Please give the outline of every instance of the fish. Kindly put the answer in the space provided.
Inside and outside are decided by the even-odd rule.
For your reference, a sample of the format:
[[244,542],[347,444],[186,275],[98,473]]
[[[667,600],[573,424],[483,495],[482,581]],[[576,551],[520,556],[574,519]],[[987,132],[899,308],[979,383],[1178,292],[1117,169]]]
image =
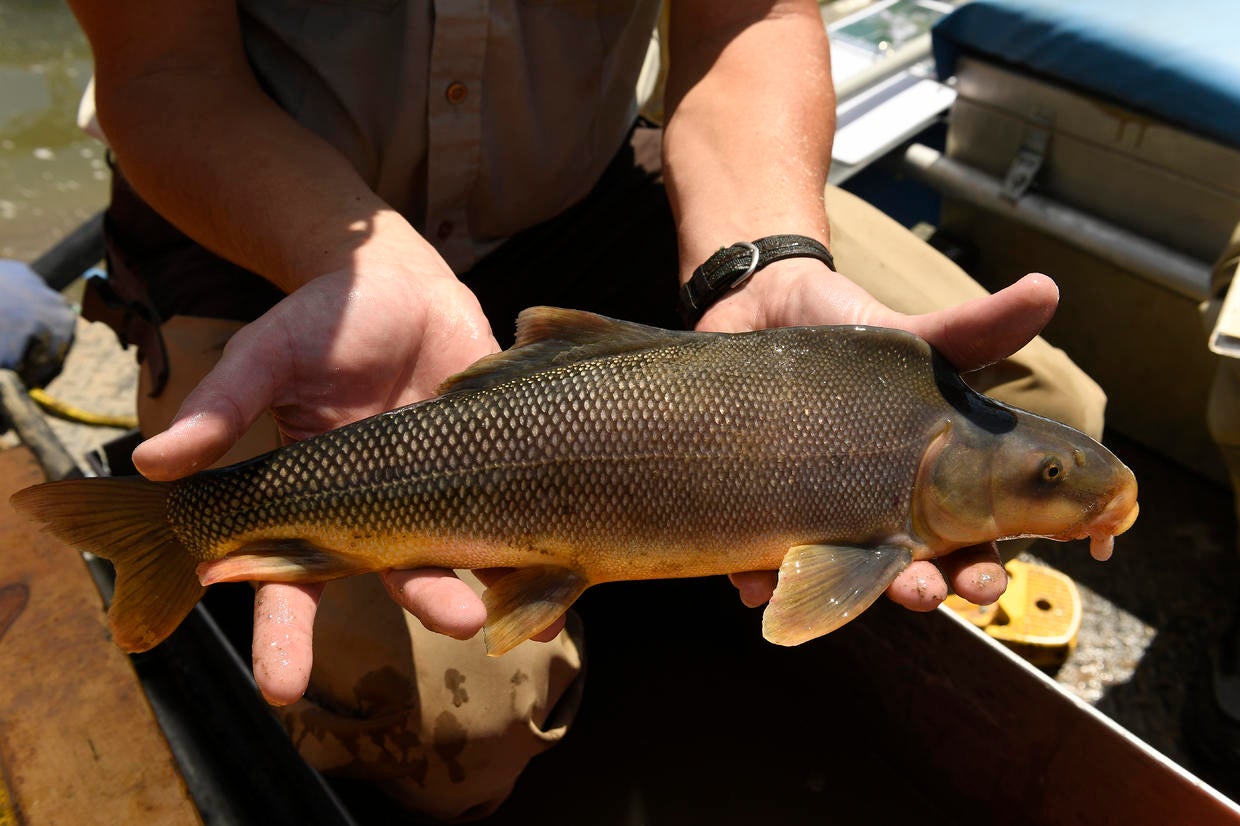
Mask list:
[[112,561],[117,583],[108,618],[114,641],[127,652],[147,651],[173,632],[211,583],[233,581],[314,582],[395,568],[507,569],[484,591],[486,651],[498,657],[548,627],[591,585],[612,581],[702,576],[778,569],[777,586],[763,613],[762,634],[774,644],[796,645],[834,631],[868,608],[908,564],[992,540],[1023,536],[1090,540],[1093,556],[1104,560],[1138,513],[1136,477],[1105,446],[1063,424],[1001,404],[972,390],[947,360],[923,339],[900,330],[861,326],[790,327],[732,334],[664,330],[574,310],[538,306],[520,314],[515,345],[444,381],[437,396],[287,446],[241,463],[165,483],[130,477],[63,480],[14,493],[11,503],[68,544]]

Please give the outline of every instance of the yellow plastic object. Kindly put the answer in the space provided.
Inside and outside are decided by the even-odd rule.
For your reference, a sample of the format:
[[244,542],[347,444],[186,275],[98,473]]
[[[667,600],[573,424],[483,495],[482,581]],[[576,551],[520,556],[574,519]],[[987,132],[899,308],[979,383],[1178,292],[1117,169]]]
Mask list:
[[990,606],[976,606],[955,595],[949,596],[947,602],[952,609],[1037,666],[1049,668],[1058,667],[1074,649],[1081,622],[1082,608],[1079,592],[1072,580],[1064,574],[1044,566],[1013,560],[1005,565],[1009,578],[1008,588],[998,602]]
[[120,416],[96,413],[72,406],[50,396],[43,390],[39,388],[29,389],[29,396],[44,410],[60,418],[82,424],[127,429],[133,429],[139,425],[136,416]]

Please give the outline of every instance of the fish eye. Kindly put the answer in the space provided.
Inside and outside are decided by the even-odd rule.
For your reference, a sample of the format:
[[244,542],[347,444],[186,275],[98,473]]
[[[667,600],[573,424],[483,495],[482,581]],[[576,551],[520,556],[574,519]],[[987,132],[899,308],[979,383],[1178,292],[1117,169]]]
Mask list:
[[1065,474],[1064,466],[1058,458],[1053,456],[1049,456],[1044,459],[1041,468],[1041,477],[1043,481],[1053,483],[1059,481]]

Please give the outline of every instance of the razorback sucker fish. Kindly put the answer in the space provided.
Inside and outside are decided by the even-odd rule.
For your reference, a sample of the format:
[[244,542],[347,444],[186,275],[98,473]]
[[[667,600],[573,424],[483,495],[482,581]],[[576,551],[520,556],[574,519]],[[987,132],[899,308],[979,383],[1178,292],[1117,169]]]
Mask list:
[[1091,538],[1091,552],[1102,560],[1137,516],[1135,477],[1106,447],[1064,425],[1001,405],[969,389],[946,361],[921,338],[896,330],[853,326],[784,328],[741,334],[671,332],[574,311],[535,307],[519,319],[517,344],[446,381],[434,399],[372,417],[229,467],[162,484],[135,477],[68,480],[35,486],[15,494],[11,501],[68,543],[113,561],[118,573],[109,619],[116,642],[130,652],[150,649],[173,631],[212,582],[244,580],[310,582],[393,568],[513,568],[485,591],[487,651],[499,655],[547,627],[589,586],[601,582],[779,569],[778,585],[763,617],[763,634],[775,644],[794,645],[834,630],[867,608],[910,562],[1003,537]]

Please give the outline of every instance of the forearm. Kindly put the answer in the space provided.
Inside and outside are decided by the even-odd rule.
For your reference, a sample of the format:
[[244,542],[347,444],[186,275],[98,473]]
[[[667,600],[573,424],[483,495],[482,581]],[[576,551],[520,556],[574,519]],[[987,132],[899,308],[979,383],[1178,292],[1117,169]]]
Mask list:
[[145,199],[168,220],[204,246],[291,291],[310,278],[363,262],[399,261],[399,250],[423,245],[430,256],[435,254],[404,220],[374,195],[338,152],[293,122],[272,104],[235,90],[214,78],[160,77],[137,80],[121,90],[127,101],[111,110],[101,105],[101,120],[122,170]]
[[396,213],[374,194],[341,153],[291,119],[261,90],[242,54],[234,9],[216,8],[204,28],[216,47],[208,53],[182,48],[136,60],[122,44],[112,43],[110,53],[97,51],[98,116],[123,172],[139,192],[157,211],[201,244],[290,291],[319,275],[361,265],[419,267],[431,273],[450,274],[439,255]]
[[667,88],[669,113],[664,140],[665,175],[680,237],[682,280],[720,246],[773,234],[796,233],[829,242],[829,228],[823,201],[834,126],[835,105],[825,30],[815,3],[784,3],[769,12],[755,12],[747,20],[736,4],[708,4],[703,9],[682,1],[671,4],[671,63]]

